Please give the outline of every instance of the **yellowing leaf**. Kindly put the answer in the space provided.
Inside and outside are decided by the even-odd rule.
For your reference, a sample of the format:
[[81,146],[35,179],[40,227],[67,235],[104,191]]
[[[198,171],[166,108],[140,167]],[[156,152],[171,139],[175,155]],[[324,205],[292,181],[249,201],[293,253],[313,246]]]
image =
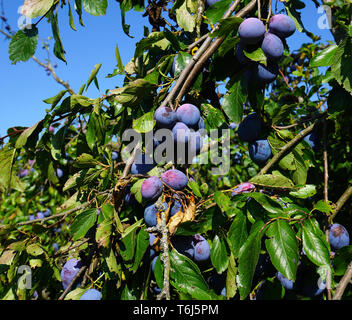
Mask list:
[[54,0],[25,0],[24,4],[21,6],[20,10],[20,14],[21,14],[29,18],[36,18],[36,17],[44,15],[51,8],[54,3]]

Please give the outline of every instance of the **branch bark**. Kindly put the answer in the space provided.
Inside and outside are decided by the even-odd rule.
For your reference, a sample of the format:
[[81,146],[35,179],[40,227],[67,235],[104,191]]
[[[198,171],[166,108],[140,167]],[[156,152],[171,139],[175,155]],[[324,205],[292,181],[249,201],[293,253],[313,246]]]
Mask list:
[[352,186],[349,186],[346,190],[341,196],[337,202],[336,205],[335,209],[333,213],[330,217],[330,222],[331,224],[333,220],[342,207],[346,202],[352,195]]
[[332,300],[341,300],[343,294],[346,288],[352,277],[352,262],[350,262],[345,273],[343,277],[340,281],[338,285],[337,289],[334,296],[333,296]]

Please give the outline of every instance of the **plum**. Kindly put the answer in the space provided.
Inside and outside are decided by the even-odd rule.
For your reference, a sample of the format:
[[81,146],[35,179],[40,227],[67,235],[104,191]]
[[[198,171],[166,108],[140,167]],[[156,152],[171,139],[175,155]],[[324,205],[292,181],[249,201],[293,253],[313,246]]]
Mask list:
[[101,292],[95,289],[90,289],[85,292],[84,293],[80,298],[80,300],[101,300],[101,296],[102,296]]
[[260,117],[256,113],[252,113],[249,115],[239,124],[238,129],[238,135],[239,139],[245,142],[249,142],[253,141],[257,139],[261,131],[262,125]]
[[44,216],[43,212],[37,212],[36,217],[36,219],[43,219],[44,217]]
[[244,20],[240,25],[238,31],[239,35],[243,44],[255,44],[262,40],[264,36],[265,32],[265,27],[263,23],[260,19],[252,17]]
[[182,122],[191,128],[196,128],[200,119],[200,112],[198,108],[194,105],[193,104],[185,103],[180,106],[176,111],[177,118],[179,122]]
[[269,60],[275,61],[279,60],[282,56],[284,51],[284,47],[282,41],[279,37],[274,34],[267,32],[264,37],[261,48]]
[[232,122],[228,125],[229,130],[230,129],[235,130],[237,127],[238,129],[238,126],[239,124]]
[[289,290],[293,290],[296,289],[296,283],[291,280],[290,280],[285,277],[279,272],[277,272],[276,275],[277,278],[285,289]]
[[194,238],[194,260],[198,262],[208,260],[210,256],[210,247],[208,243],[205,238],[200,235],[195,235]]
[[161,180],[167,185],[173,189],[179,191],[183,189],[187,186],[188,180],[187,176],[182,172],[176,169],[172,169],[165,171],[161,176]]
[[150,204],[145,208],[144,213],[144,219],[147,226],[156,226],[157,224],[157,213],[162,210],[165,211],[167,210],[168,206],[169,205],[165,202],[160,206],[156,204],[158,203],[154,203]]
[[237,59],[240,64],[245,65],[251,63],[253,61],[246,56],[245,55],[243,51],[245,48],[243,43],[241,42],[239,42],[236,47],[236,49],[235,54]]
[[112,151],[112,160],[116,160],[118,157],[118,152],[114,151]]
[[155,256],[152,261],[152,271],[155,272],[155,264],[158,257],[159,256]]
[[198,122],[198,130],[201,129],[205,129],[205,123],[203,118],[201,116]]
[[173,128],[172,130],[173,136],[174,141],[178,143],[187,143],[189,139],[191,132],[188,126],[182,122],[177,122]]
[[145,154],[139,154],[136,158],[134,162],[132,163],[131,168],[130,170],[132,174],[140,174],[144,175],[146,174],[156,166],[156,164],[153,159],[149,158],[147,158]]
[[195,131],[197,132],[190,132],[188,144],[188,149],[191,153],[195,155],[199,153],[203,145],[203,140],[199,131]]
[[29,215],[28,220],[30,221],[35,219],[35,216],[33,215]]
[[335,223],[330,226],[329,227],[329,239],[330,245],[333,250],[337,250],[345,246],[348,246],[350,242],[349,234],[345,227],[343,225],[336,223]]
[[176,113],[172,108],[168,107],[160,107],[155,111],[154,116],[154,118],[156,122],[156,125],[161,128],[172,128],[175,124],[177,121],[177,117]]
[[56,176],[60,179],[63,175],[63,170],[61,168],[57,168],[56,171]]
[[51,213],[51,211],[49,207],[48,209],[43,212],[44,217],[49,217]]
[[172,205],[170,211],[170,215],[172,216],[176,214],[177,212],[181,210],[183,213],[183,209],[181,201],[180,201],[177,199],[176,198]]
[[66,289],[82,266],[82,262],[81,261],[74,258],[72,258],[65,263],[60,273],[62,284],[65,291]]
[[258,85],[261,86],[268,84],[274,81],[276,78],[278,74],[279,70],[277,63],[270,61],[268,61],[267,66],[264,65],[260,63],[258,63],[254,71],[255,73],[255,77]]
[[152,176],[147,179],[143,181],[141,187],[141,191],[142,197],[148,201],[151,201],[156,199],[162,194],[163,186],[161,181],[159,177],[153,176]]
[[135,197],[133,193],[131,192],[126,192],[125,195],[124,199],[127,204],[131,206],[134,206],[138,204],[138,202]]
[[221,0],[206,0],[206,3],[208,7],[211,7],[212,6],[219,1]]
[[304,137],[304,141],[306,141],[311,147],[314,151],[318,151],[320,148],[320,143],[321,141],[319,133],[316,131],[311,132],[311,133]]
[[255,189],[255,185],[252,184],[248,182],[246,182],[239,185],[239,186],[232,190],[232,196],[237,195],[242,193],[246,193],[250,192]]
[[193,238],[188,236],[177,236],[172,239],[172,244],[173,246],[179,253],[184,255],[191,259],[193,259],[195,250],[193,244]]
[[20,170],[18,174],[18,177],[21,178],[27,176],[29,174],[29,170],[27,169],[22,169],[24,170]]
[[271,148],[269,143],[268,140],[264,139],[259,139],[249,144],[249,153],[250,157],[254,162],[258,164],[262,164],[264,163],[270,158],[271,154]]
[[296,29],[295,22],[288,16],[284,14],[277,14],[272,17],[269,22],[269,30],[272,34],[273,33],[282,38],[286,38],[290,36],[294,33]]

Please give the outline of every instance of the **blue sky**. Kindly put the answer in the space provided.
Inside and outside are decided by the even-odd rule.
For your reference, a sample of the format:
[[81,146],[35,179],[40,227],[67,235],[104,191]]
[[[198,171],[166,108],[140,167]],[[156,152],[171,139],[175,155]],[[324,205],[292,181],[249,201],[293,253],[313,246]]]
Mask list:
[[[118,76],[109,79],[104,77],[113,71],[116,64],[115,53],[115,46],[118,45],[124,66],[133,56],[136,42],[142,37],[145,25],[149,27],[147,19],[142,17],[142,12],[129,11],[126,15],[126,23],[130,25],[130,34],[135,37],[132,39],[125,35],[122,29],[119,5],[115,0],[109,0],[109,5],[106,16],[100,17],[94,17],[84,13],[83,18],[86,27],[80,27],[77,16],[74,11],[74,19],[77,31],[72,30],[69,26],[68,13],[68,7],[59,10],[59,24],[61,36],[66,53],[67,64],[57,60],[52,53],[53,60],[59,65],[55,72],[64,80],[68,81],[76,93],[87,80],[95,64],[102,63],[98,78],[101,92],[120,85],[124,77]],[[0,92],[1,96],[0,111],[0,137],[6,135],[7,128],[15,126],[30,126],[43,118],[45,114],[45,110],[49,106],[42,101],[56,94],[63,89],[52,77],[47,76],[44,69],[31,60],[24,62],[20,62],[15,65],[11,64],[8,55],[8,47],[9,41],[0,35],[0,68],[2,75],[0,79]],[[322,37],[322,41],[333,40],[329,30],[318,29],[317,22],[321,15],[311,1],[305,1],[307,6],[302,12],[302,20],[308,30]],[[20,16],[17,9],[23,4],[24,0],[3,0],[5,12],[10,25],[17,31],[17,23]],[[287,40],[291,51],[300,47],[302,43],[311,42],[310,38],[297,32]],[[43,19],[39,25],[39,38],[44,40],[51,35],[51,26]],[[98,97],[100,93],[92,83],[86,95],[92,98]],[[46,60],[46,51],[41,48],[40,42],[36,54],[39,59]],[[278,9],[283,7],[279,2]],[[275,1],[273,1],[273,10],[275,7]]]

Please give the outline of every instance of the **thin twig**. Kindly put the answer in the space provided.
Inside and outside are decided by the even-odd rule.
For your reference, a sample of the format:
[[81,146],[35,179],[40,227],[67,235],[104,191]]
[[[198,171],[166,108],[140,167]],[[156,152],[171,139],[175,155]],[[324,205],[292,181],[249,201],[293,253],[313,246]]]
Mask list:
[[260,0],[257,0],[257,4],[258,8],[257,11],[258,9],[258,19],[262,20],[261,19],[261,4]]
[[352,262],[350,262],[344,275],[340,281],[336,290],[335,294],[332,299],[333,300],[341,300],[343,294],[346,288],[352,277]]
[[328,202],[328,166],[327,147],[327,123],[326,119],[324,119],[323,124],[323,151],[324,171],[324,199],[327,204]]
[[332,215],[331,215],[329,219],[331,224],[333,220],[342,207],[346,202],[352,195],[352,186],[349,186],[341,196],[338,201],[337,200],[336,206],[334,210]]
[[268,7],[268,14],[266,20],[267,24],[269,21],[271,16],[272,10],[272,0],[269,0]]
[[262,175],[266,173],[274,164],[280,160],[283,155],[293,147],[307,135],[311,132],[312,132],[315,126],[315,123],[314,123],[308,127],[297,134],[297,136],[290,141],[283,147],[281,149],[278,153],[274,155],[272,159],[263,167],[259,173],[259,175]]
[[67,287],[58,299],[59,300],[63,300],[67,294],[71,289],[71,288],[76,281],[83,273],[87,268],[87,266],[82,266],[80,269],[71,281]]

